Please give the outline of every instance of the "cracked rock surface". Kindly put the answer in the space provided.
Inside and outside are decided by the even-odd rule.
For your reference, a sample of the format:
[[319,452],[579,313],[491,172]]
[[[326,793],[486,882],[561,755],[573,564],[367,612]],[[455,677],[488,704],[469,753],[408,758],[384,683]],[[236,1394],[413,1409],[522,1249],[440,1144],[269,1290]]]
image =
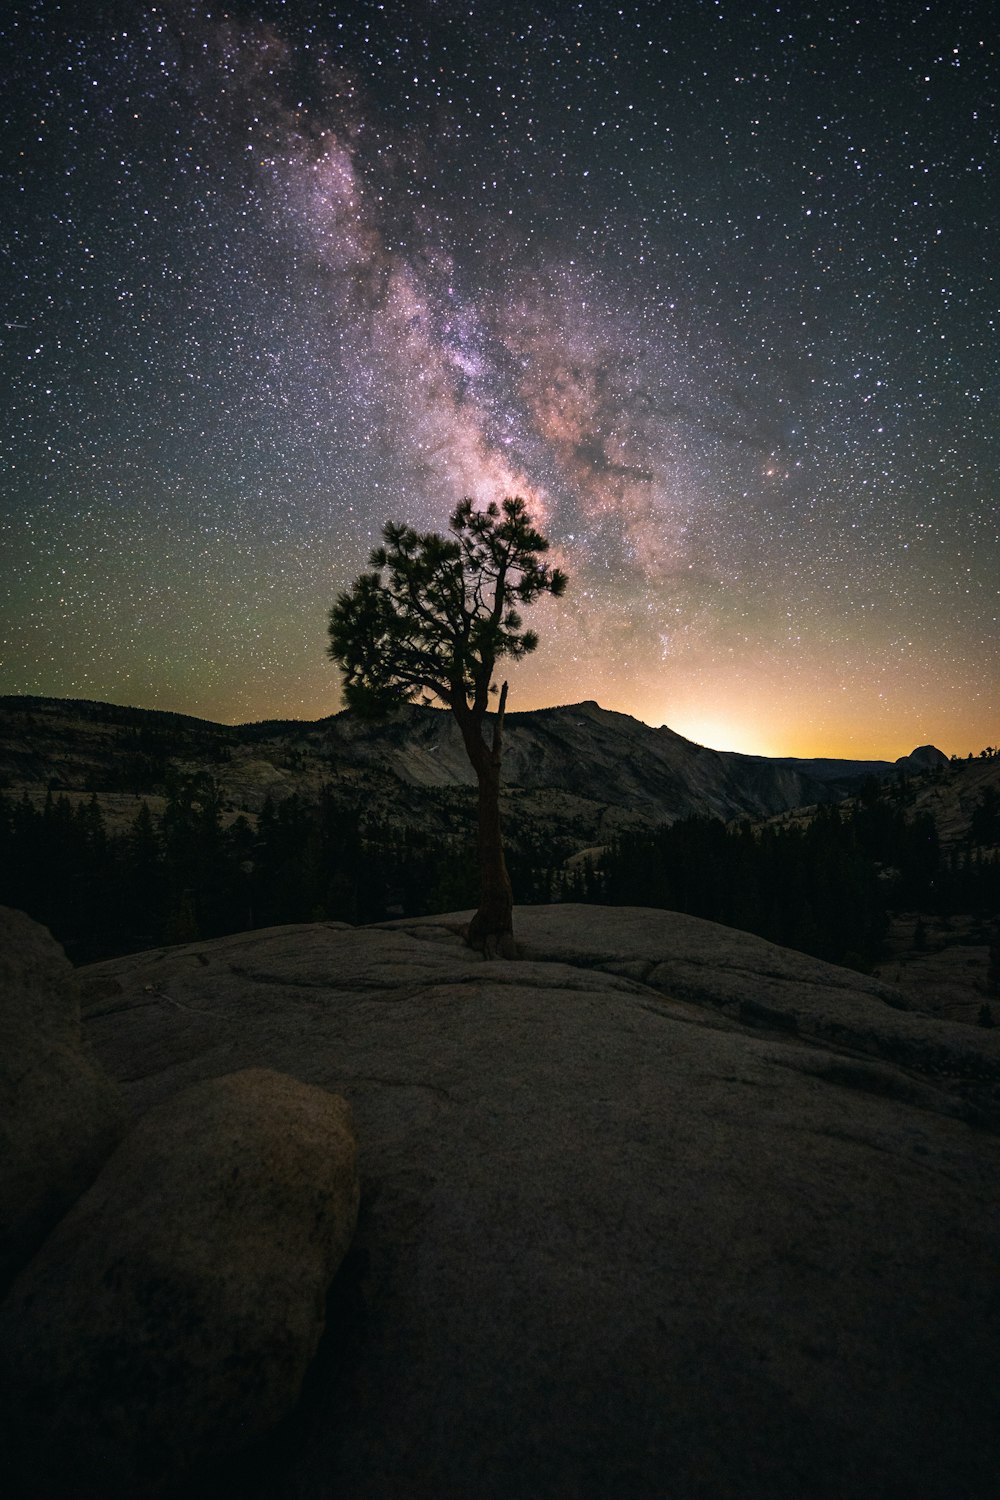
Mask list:
[[84,971],[87,1037],[140,1115],[199,1080],[254,1066],[277,1069],[349,1099],[358,1137],[361,1205],[356,1237],[334,1285],[328,1328],[299,1406],[273,1439],[196,1492],[203,1497],[317,1497],[646,1497],[650,1500],[841,1500],[846,1494],[974,1500],[994,1495],[1000,1455],[997,1397],[1000,1141],[995,1129],[1000,1037],[914,1013],[891,987],[691,917],[647,910],[560,906],[516,911],[523,960],[487,963],[461,946],[459,915],[354,929],[331,923],[272,929],[109,961]]

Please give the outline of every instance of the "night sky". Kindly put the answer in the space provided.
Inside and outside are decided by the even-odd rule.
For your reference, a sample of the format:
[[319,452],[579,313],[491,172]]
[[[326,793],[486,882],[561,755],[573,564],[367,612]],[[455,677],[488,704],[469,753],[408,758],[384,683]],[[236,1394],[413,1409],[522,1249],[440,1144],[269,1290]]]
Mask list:
[[325,656],[327,611],[392,518],[441,530],[458,499],[524,494],[544,524],[571,589],[533,611],[541,648],[511,674],[511,710],[591,698],[708,744],[769,754],[897,756],[926,741],[960,755],[1000,741],[1000,440],[997,321],[1000,256],[1000,13],[995,3],[839,3],[518,4],[489,0],[235,6],[12,4],[3,28],[2,367],[0,692],[99,698],[228,721],[319,716],[340,708],[338,673]]

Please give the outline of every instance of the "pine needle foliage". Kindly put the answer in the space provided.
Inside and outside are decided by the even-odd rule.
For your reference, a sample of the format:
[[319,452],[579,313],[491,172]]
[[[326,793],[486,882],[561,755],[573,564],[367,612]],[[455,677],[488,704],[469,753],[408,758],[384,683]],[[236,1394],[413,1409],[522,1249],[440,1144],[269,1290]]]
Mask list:
[[379,716],[397,704],[428,695],[450,708],[484,713],[498,659],[519,660],[537,648],[538,634],[524,627],[520,611],[546,593],[559,597],[566,590],[566,575],[542,560],[550,544],[532,522],[524,499],[511,497],[478,510],[465,498],[451,517],[448,536],[421,533],[393,521],[383,528],[384,543],[370,554],[371,569],[340,595],[330,615],[328,655],[343,669],[345,704],[367,716]]

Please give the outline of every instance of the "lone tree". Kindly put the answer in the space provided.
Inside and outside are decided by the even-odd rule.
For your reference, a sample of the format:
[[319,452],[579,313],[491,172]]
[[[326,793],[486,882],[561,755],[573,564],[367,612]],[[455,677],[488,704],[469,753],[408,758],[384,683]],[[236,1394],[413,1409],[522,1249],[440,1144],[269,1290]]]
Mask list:
[[513,955],[512,891],[504,857],[500,822],[499,789],[507,683],[503,681],[489,745],[483,734],[497,660],[505,656],[518,660],[537,647],[537,634],[523,629],[518,607],[533,604],[542,594],[563,595],[567,576],[541,561],[549,541],[535,528],[524,500],[515,496],[477,511],[469,498],[462,501],[449,521],[451,535],[421,534],[394,522],[384,527],[384,544],[371,554],[372,572],[363,574],[338,599],[330,614],[328,655],[343,669],[346,704],[367,717],[379,717],[398,704],[429,695],[448,707],[456,719],[478,781],[478,848],[481,888],[479,907],[468,929],[467,942],[488,954]]

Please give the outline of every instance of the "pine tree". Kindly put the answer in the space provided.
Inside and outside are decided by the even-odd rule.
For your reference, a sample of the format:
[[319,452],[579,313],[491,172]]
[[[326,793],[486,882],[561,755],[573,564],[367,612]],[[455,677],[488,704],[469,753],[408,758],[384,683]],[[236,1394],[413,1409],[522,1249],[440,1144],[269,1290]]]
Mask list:
[[537,647],[537,634],[523,629],[518,607],[533,604],[544,592],[559,597],[567,586],[565,574],[539,560],[548,548],[547,539],[535,528],[524,500],[515,496],[477,511],[466,498],[449,521],[451,535],[423,534],[393,522],[384,527],[384,545],[371,553],[372,572],[361,575],[349,591],[341,594],[330,614],[328,655],[342,668],[346,705],[362,714],[379,717],[398,704],[420,697],[442,703],[454,714],[478,782],[478,845],[481,901],[467,933],[469,944],[488,953],[513,954],[512,891],[503,851],[499,805],[502,738],[508,684],[503,682],[489,745],[483,733],[497,661],[505,656],[517,661]]

